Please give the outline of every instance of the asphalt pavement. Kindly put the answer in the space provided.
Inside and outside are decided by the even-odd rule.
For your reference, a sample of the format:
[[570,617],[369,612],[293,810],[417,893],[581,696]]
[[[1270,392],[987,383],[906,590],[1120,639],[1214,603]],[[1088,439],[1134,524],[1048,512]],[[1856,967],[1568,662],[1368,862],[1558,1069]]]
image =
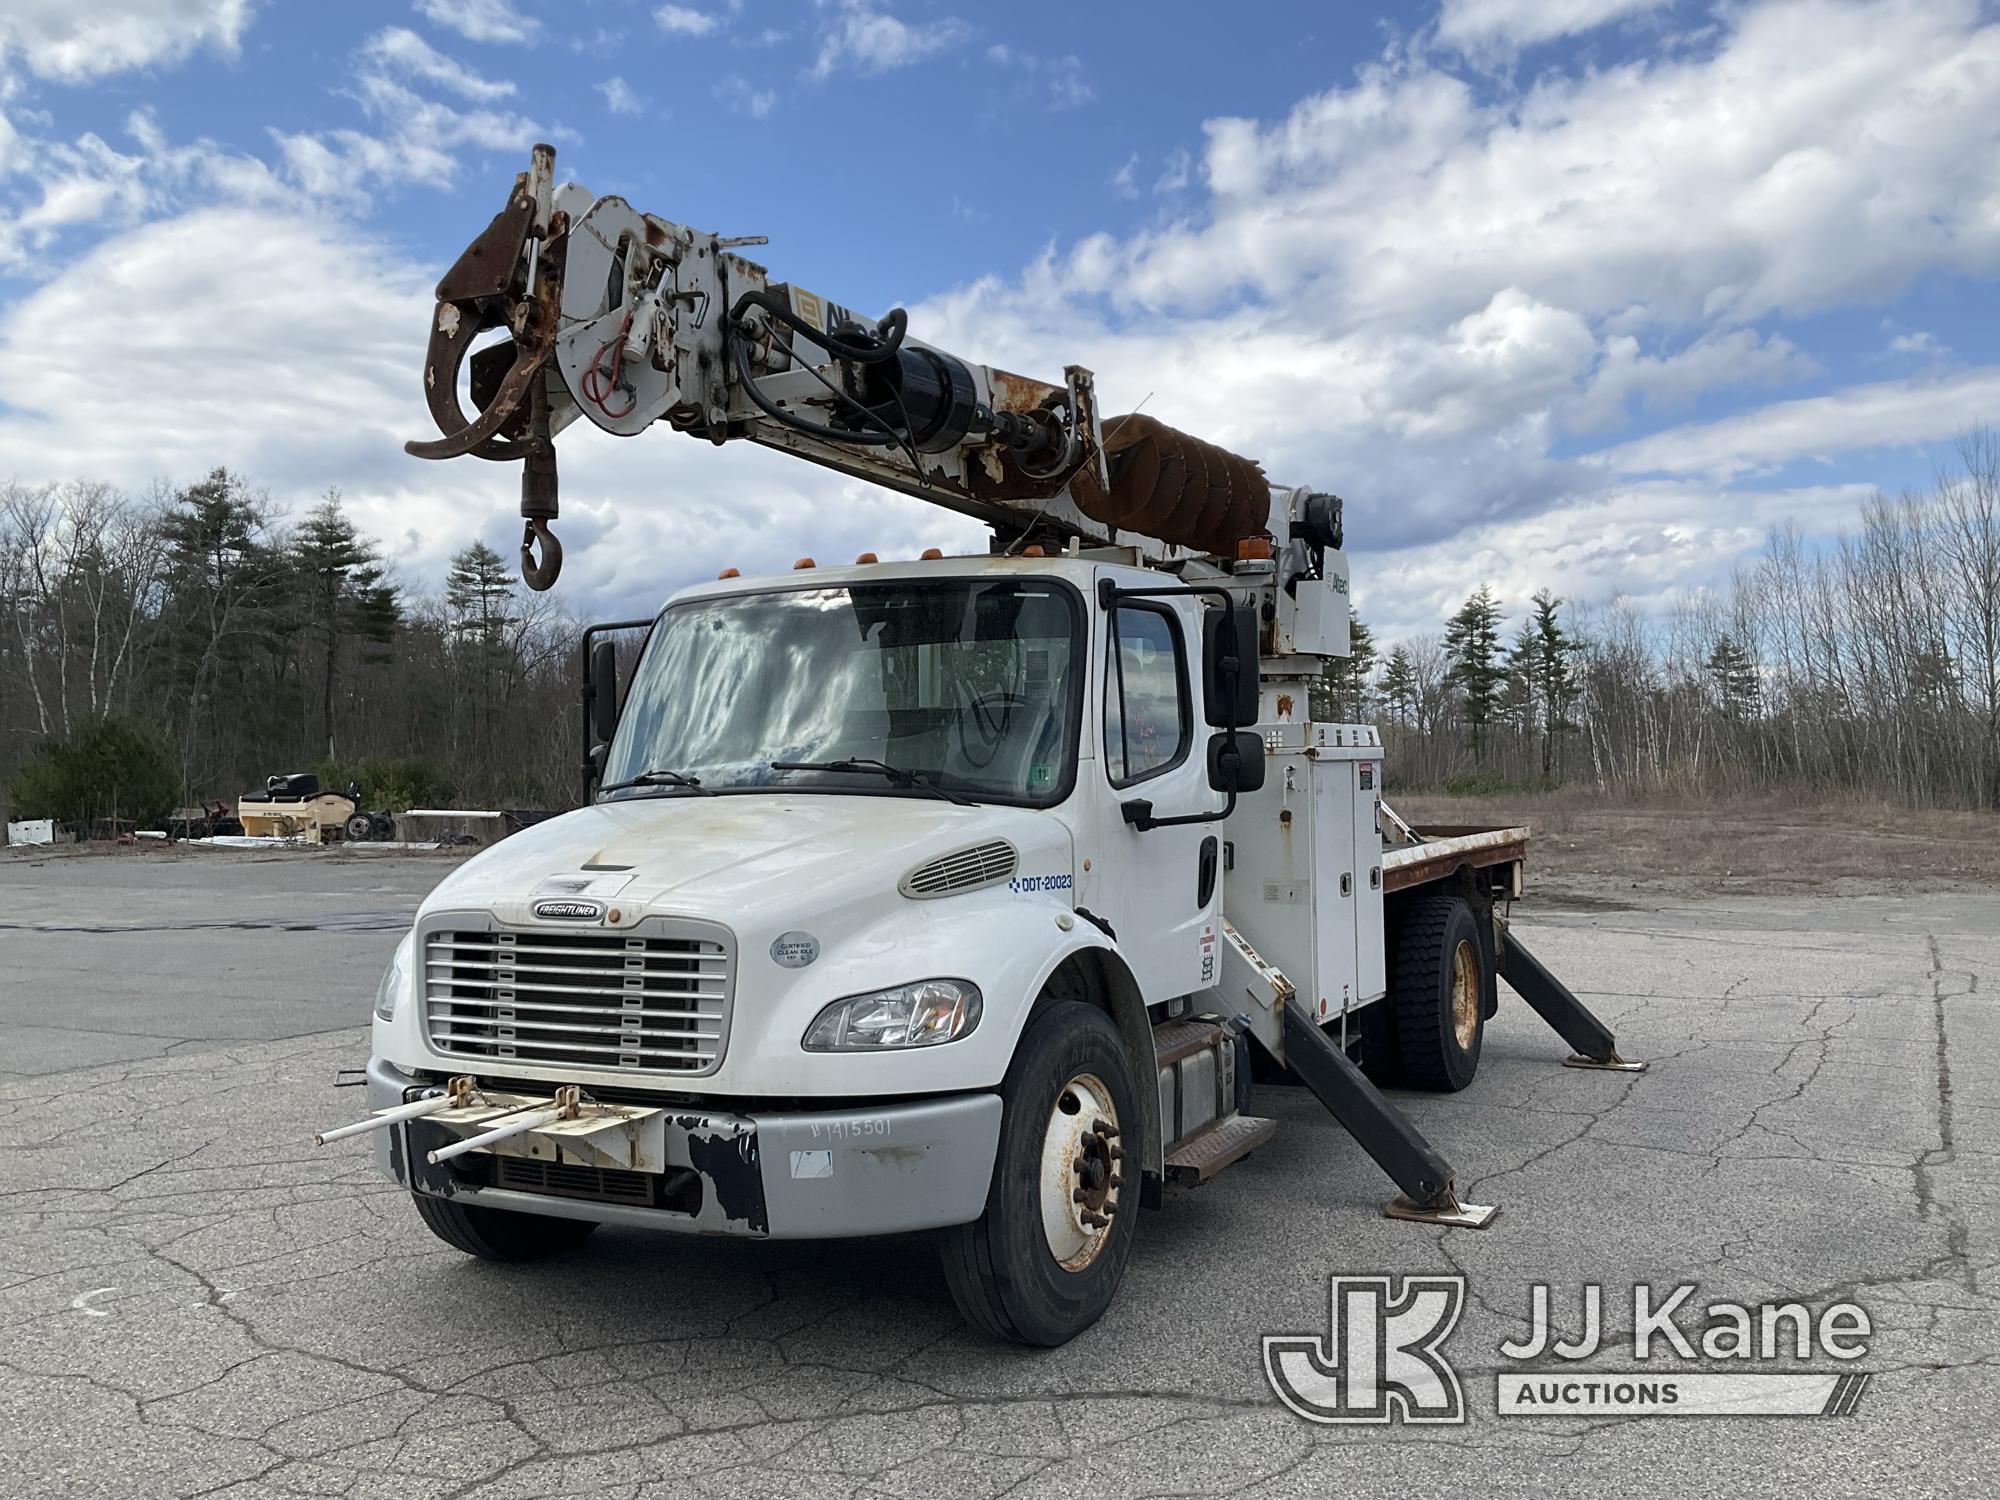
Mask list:
[[[475,1263],[435,1242],[359,1141],[314,1150],[310,1133],[360,1112],[334,1074],[364,1059],[366,1011],[384,960],[443,861],[423,856],[147,854],[0,861],[0,1493],[46,1496],[592,1497],[1322,1495],[1987,1495],[2000,1460],[2000,1323],[1996,1307],[2000,897],[1991,892],[1622,905],[1620,895],[1518,913],[1525,938],[1653,1066],[1637,1076],[1565,1069],[1563,1043],[1505,991],[1476,1084],[1460,1095],[1397,1097],[1458,1170],[1464,1196],[1503,1208],[1489,1230],[1442,1229],[1381,1218],[1390,1184],[1302,1089],[1260,1085],[1255,1106],[1282,1126],[1263,1151],[1146,1219],[1127,1283],[1102,1324],[1056,1352],[994,1347],[959,1324],[923,1239],[796,1245],[687,1240],[606,1228],[568,1260],[518,1268]],[[1585,1283],[1603,1287],[1606,1350],[1572,1369],[1629,1370],[1632,1287],[1692,1283],[1710,1301],[1858,1303],[1873,1324],[1863,1356],[1837,1368],[1871,1375],[1847,1416],[1499,1416],[1495,1380],[1515,1369],[1499,1345],[1522,1336],[1536,1282],[1573,1335]],[[1264,1373],[1263,1336],[1328,1333],[1330,1275],[1464,1276],[1465,1309],[1441,1349],[1463,1385],[1465,1422],[1319,1425],[1282,1407]]]

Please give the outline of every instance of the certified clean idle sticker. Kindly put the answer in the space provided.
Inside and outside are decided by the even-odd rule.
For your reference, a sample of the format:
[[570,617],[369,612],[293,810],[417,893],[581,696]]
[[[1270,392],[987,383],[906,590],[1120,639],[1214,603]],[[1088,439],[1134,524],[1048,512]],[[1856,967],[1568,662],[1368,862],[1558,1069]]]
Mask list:
[[783,968],[801,969],[813,963],[820,954],[819,941],[809,933],[795,930],[780,934],[771,944],[770,953],[772,960]]

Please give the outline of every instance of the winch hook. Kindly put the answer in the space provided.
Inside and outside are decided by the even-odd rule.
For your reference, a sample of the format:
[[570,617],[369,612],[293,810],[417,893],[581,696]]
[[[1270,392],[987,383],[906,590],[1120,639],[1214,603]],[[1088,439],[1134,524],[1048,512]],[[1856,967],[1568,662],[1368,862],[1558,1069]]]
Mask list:
[[[558,580],[562,564],[562,548],[558,539],[550,530],[546,519],[532,518],[525,522],[521,551],[521,576],[529,588],[536,591],[546,591]],[[542,548],[542,558],[538,563],[533,550],[538,539]]]

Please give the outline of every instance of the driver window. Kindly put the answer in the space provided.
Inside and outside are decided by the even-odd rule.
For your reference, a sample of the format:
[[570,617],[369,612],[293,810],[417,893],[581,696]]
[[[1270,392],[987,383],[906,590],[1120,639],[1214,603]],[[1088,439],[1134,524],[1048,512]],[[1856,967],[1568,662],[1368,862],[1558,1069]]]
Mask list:
[[1157,607],[1129,605],[1114,610],[1105,694],[1105,761],[1112,786],[1123,787],[1169,770],[1184,758],[1190,738],[1190,697],[1180,633],[1170,613]]

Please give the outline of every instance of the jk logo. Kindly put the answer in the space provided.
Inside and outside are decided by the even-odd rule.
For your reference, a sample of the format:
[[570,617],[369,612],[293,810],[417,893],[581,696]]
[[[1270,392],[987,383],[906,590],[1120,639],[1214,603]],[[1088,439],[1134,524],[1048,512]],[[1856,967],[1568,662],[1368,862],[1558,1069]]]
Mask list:
[[1301,1417],[1320,1423],[1465,1423],[1465,1404],[1457,1375],[1438,1350],[1458,1322],[1466,1292],[1462,1276],[1410,1276],[1402,1278],[1400,1292],[1392,1298],[1390,1277],[1333,1277],[1329,1278],[1330,1324],[1326,1336],[1266,1336],[1263,1341],[1265,1371],[1272,1387],[1284,1404]]

